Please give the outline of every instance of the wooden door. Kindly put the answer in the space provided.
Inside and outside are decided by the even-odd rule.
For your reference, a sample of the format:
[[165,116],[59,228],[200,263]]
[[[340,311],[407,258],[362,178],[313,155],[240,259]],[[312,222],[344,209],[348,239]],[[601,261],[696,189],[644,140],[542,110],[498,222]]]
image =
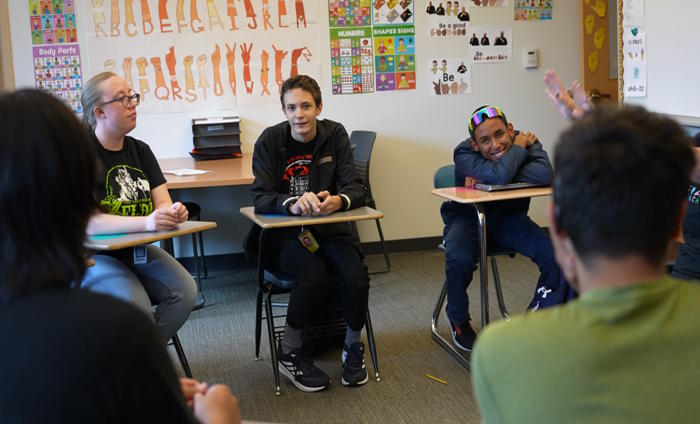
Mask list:
[[612,56],[613,66],[617,64],[617,49],[613,48],[611,57],[610,37],[614,38],[613,46],[617,46],[617,31],[610,31],[611,18],[615,29],[617,26],[617,0],[579,0],[580,6],[581,77],[584,88],[595,103],[602,101],[612,101],[617,102],[618,98],[617,79],[616,70],[611,77],[610,65]]

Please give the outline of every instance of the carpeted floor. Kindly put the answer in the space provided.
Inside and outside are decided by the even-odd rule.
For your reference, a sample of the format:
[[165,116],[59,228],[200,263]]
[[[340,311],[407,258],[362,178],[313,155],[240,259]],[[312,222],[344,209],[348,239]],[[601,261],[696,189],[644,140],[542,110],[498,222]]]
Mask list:
[[[332,385],[323,392],[308,394],[297,390],[283,378],[281,396],[275,396],[267,335],[264,326],[260,361],[254,360],[254,310],[256,290],[256,272],[253,268],[213,272],[203,283],[207,304],[204,309],[193,312],[179,334],[195,378],[212,383],[226,383],[237,396],[244,420],[293,423],[450,423],[479,422],[480,417],[471,386],[469,373],[434,342],[430,335],[430,318],[444,279],[444,255],[438,250],[392,255],[392,272],[371,276],[370,307],[378,351],[381,382],[373,380],[359,388],[347,388],[341,385],[340,349],[329,349],[315,362],[332,377]],[[498,263],[506,302],[511,313],[523,311],[530,301],[538,275],[536,266],[521,255],[514,258],[499,258]],[[469,291],[472,315],[479,318],[478,270]],[[491,320],[499,319],[494,292],[491,288]],[[366,259],[370,268],[382,265],[383,257],[377,256]],[[447,381],[447,385],[425,378],[427,373]],[[442,314],[440,323],[443,335],[450,337]],[[373,370],[368,352],[365,359],[369,370]],[[480,325],[477,319],[473,324],[477,332]]]

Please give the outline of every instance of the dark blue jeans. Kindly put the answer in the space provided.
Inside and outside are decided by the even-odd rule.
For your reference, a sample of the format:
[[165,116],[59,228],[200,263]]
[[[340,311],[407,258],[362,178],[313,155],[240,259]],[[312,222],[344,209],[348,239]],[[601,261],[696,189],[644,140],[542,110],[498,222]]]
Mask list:
[[[525,212],[511,212],[499,210],[486,212],[487,243],[515,251],[528,257],[538,266],[540,274],[535,293],[528,309],[533,310],[563,303],[573,295],[556,262],[550,240],[546,232],[531,220]],[[445,225],[443,234],[446,248],[446,263],[445,268],[447,284],[448,314],[451,321],[460,324],[469,318],[467,288],[471,281],[480,259],[480,252],[478,219],[475,207],[471,205],[446,202],[441,206],[441,214]]]

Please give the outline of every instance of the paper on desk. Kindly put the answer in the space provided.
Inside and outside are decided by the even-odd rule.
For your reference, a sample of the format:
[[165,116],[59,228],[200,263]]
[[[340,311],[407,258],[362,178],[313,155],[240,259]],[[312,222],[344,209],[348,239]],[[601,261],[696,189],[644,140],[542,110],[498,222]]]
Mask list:
[[172,174],[178,176],[183,176],[198,175],[208,173],[213,171],[192,169],[182,168],[184,169],[166,170],[162,171],[167,174]]

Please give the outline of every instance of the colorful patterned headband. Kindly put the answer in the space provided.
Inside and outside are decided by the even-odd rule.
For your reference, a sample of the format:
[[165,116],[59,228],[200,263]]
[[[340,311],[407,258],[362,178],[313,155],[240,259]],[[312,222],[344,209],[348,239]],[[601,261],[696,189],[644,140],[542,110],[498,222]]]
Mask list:
[[476,128],[487,119],[489,119],[497,117],[501,117],[506,123],[507,121],[506,116],[499,107],[495,106],[484,106],[473,113],[473,114],[469,120],[468,127],[469,132],[472,137]]

